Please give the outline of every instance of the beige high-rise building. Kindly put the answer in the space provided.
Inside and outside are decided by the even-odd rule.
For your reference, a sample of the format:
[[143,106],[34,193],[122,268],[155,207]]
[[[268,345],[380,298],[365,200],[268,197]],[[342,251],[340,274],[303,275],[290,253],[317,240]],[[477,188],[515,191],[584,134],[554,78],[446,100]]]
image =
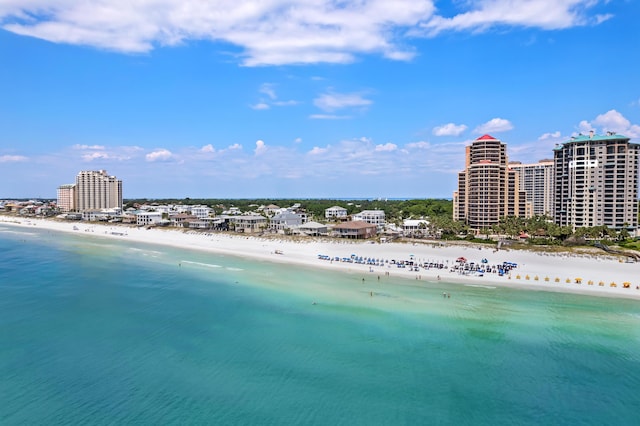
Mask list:
[[81,212],[88,210],[94,210],[112,208],[122,208],[122,181],[113,176],[109,176],[104,169],[99,171],[82,171],[77,175],[75,188],[76,198],[76,210]]
[[555,200],[554,218],[557,225],[570,226],[574,229],[582,227],[606,226],[616,230],[627,229],[634,232],[638,227],[638,175],[640,145],[631,143],[630,138],[610,132],[605,135],[596,135],[593,131],[588,135],[580,135],[558,145],[554,150]]
[[58,209],[62,212],[70,212],[75,210],[75,184],[65,184],[58,187],[57,192],[57,203]]
[[527,164],[523,164],[519,162],[509,162],[509,168],[518,172],[520,189],[526,193],[527,204],[527,208],[530,209],[531,215],[543,215],[553,217],[554,195],[554,159],[544,159],[537,163]]
[[465,170],[459,173],[458,188],[453,195],[453,219],[463,221],[471,228],[477,230],[487,228],[499,223],[500,219],[506,216],[526,216],[526,194],[521,190],[517,172],[509,169],[506,151],[506,145],[499,140],[489,135],[483,135],[466,148]]

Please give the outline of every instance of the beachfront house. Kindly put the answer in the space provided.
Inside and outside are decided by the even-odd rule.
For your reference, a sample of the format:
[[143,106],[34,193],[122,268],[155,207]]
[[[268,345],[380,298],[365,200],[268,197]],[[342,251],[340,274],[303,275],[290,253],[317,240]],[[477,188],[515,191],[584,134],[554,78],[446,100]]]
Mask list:
[[328,219],[346,219],[347,217],[347,209],[339,206],[335,206],[325,209],[325,218]]
[[233,225],[236,232],[249,233],[253,233],[262,232],[267,226],[267,220],[264,216],[258,215],[242,215],[231,218]]
[[427,234],[428,230],[429,222],[424,219],[405,219],[402,225],[402,229],[403,235],[408,236],[423,236]]
[[328,228],[326,224],[321,224],[317,222],[312,221],[303,224],[297,227],[297,233],[309,236],[324,236],[328,235]]
[[213,209],[207,206],[202,205],[198,205],[196,206],[191,206],[191,214],[199,219],[206,219],[212,216],[212,215],[214,211]]
[[82,211],[82,220],[87,221],[107,221],[110,217],[109,213],[106,212],[98,209],[93,209],[89,210],[86,210]]
[[156,225],[161,223],[163,219],[161,212],[153,211],[141,211],[136,214],[136,218],[137,218],[136,222],[137,226],[149,226]]
[[303,219],[301,215],[289,211],[285,211],[285,212],[274,215],[271,219],[269,225],[269,229],[274,231],[278,231],[283,232],[288,229],[299,226],[303,223]]
[[179,213],[181,214],[170,215],[169,219],[170,219],[172,226],[177,227],[189,227],[189,223],[199,220],[196,216],[184,213]]
[[359,239],[367,239],[376,236],[377,232],[377,225],[367,223],[363,221],[349,221],[334,226],[333,229],[335,235],[342,238]]
[[354,221],[361,221],[378,226],[380,230],[383,228],[386,222],[385,213],[383,210],[364,210],[356,214],[352,217]]

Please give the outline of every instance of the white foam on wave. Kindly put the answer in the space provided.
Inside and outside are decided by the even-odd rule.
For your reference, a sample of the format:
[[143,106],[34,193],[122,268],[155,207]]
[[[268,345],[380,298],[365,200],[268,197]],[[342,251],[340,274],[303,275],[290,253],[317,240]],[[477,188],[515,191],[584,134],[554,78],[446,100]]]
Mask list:
[[230,271],[242,271],[245,269],[240,268],[230,267],[225,268]]
[[465,284],[465,286],[469,287],[473,287],[489,289],[496,289],[496,287],[494,286],[479,285],[475,284]]
[[190,261],[182,260],[181,263],[185,264],[189,264],[193,265],[206,267],[211,268],[219,268],[222,266],[220,265],[215,264],[211,264],[200,262]]
[[32,236],[36,235],[36,233],[28,232],[24,232],[11,230],[6,228],[0,228],[0,232],[9,234],[22,235],[27,235]]

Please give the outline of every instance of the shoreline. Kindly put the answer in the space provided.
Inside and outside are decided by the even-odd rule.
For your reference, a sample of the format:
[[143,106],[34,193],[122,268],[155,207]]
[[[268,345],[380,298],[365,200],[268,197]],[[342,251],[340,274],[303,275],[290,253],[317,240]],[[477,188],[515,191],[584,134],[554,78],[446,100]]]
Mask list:
[[[475,286],[490,286],[537,291],[558,292],[617,298],[640,299],[640,263],[627,263],[607,254],[582,254],[502,249],[498,251],[488,248],[444,242],[406,243],[378,243],[365,240],[321,239],[297,240],[276,236],[261,237],[248,235],[156,228],[151,229],[94,223],[66,222],[37,218],[12,218],[0,215],[0,225],[25,229],[34,228],[80,235],[89,235],[102,238],[161,245],[268,261],[331,270],[344,273],[360,273],[363,277],[393,276],[427,283],[440,281]],[[514,262],[518,267],[501,276],[494,272],[478,275],[462,275],[451,270],[460,256],[478,265],[485,259],[487,265],[500,265],[504,262]],[[421,268],[397,267],[399,261],[412,261],[416,264],[434,263],[441,264],[442,268]],[[344,262],[340,260],[353,257],[365,259],[364,264]],[[327,256],[341,261],[319,259],[319,255]],[[629,288],[622,287],[625,282],[630,283]]]

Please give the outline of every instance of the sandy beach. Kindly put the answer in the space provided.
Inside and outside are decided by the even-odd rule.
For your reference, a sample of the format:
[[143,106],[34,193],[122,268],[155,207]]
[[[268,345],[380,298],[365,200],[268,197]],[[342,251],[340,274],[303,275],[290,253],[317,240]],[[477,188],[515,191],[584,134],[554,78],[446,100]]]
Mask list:
[[[63,222],[52,220],[0,216],[0,226],[41,229],[136,242],[150,243],[277,262],[362,274],[363,279],[370,280],[385,275],[423,281],[427,283],[439,280],[477,286],[500,286],[536,290],[577,293],[599,296],[640,299],[640,263],[624,263],[624,259],[597,252],[581,254],[518,250],[503,250],[444,242],[406,243],[378,243],[367,241],[316,239],[293,240],[283,236],[256,237],[239,234],[217,233],[156,228],[150,229],[81,222]],[[515,268],[501,276],[497,271],[491,272],[465,274],[453,269],[460,257],[483,267],[502,265],[504,261],[518,264]],[[411,261],[415,264],[437,264],[443,267],[398,267],[400,261]],[[362,258],[362,263],[342,261],[344,260]],[[624,283],[629,283],[629,288],[624,288]]]

